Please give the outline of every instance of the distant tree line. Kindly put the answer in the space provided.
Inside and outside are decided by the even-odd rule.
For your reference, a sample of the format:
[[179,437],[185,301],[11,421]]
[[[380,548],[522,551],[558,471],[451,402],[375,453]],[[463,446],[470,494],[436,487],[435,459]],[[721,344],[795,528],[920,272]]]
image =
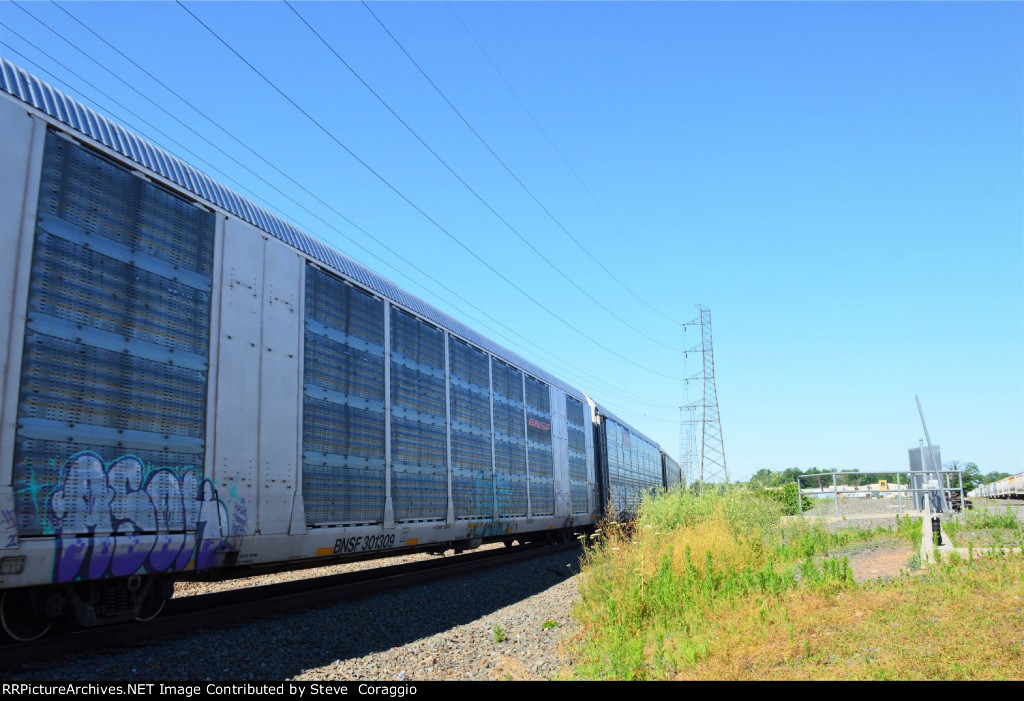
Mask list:
[[[750,478],[749,485],[753,488],[763,488],[767,489],[781,487],[790,483],[794,483],[799,476],[829,475],[833,472],[837,472],[841,475],[838,480],[842,486],[865,486],[875,484],[881,479],[891,478],[895,482],[895,473],[887,474],[863,474],[855,469],[835,470],[814,467],[807,469],[793,467],[779,471],[775,471],[765,468],[761,468]],[[804,479],[800,481],[804,487],[817,486],[817,481],[813,479]],[[822,486],[832,486],[832,478],[821,478]]]
[[944,469],[949,470],[961,470],[965,493],[980,485],[992,483],[1009,477],[1010,473],[993,471],[983,475],[977,463],[954,460],[944,464]]
[[[761,468],[751,477],[748,483],[751,488],[768,489],[776,489],[795,482],[798,476],[808,476],[839,473],[837,480],[841,486],[866,486],[875,484],[880,480],[887,480],[892,483],[896,483],[896,473],[882,474],[864,474],[855,469],[833,470],[814,467],[807,469],[792,467],[779,471]],[[1010,476],[1009,473],[993,471],[983,475],[977,463],[956,460],[945,463],[944,470],[961,470],[965,493],[980,485],[991,483]],[[804,487],[819,487],[815,479],[804,479],[800,481]],[[832,486],[832,477],[820,478],[821,486]]]

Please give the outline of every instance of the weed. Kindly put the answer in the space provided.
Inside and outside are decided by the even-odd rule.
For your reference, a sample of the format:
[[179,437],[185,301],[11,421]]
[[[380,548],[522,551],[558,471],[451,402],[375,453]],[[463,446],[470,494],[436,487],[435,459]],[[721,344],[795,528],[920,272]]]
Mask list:
[[944,528],[946,532],[954,542],[958,542],[960,533],[966,528],[962,520],[963,517],[956,517],[951,519],[944,524]]
[[790,515],[794,515],[804,511],[810,510],[813,506],[811,499],[806,496],[800,496],[798,486],[794,481],[778,488],[770,488],[762,490],[763,495],[781,505],[785,514]]
[[551,620],[545,620],[543,623],[543,629],[550,629],[557,628],[559,625],[557,621]]
[[[900,536],[905,538],[911,542],[914,546],[918,547],[922,544],[923,532],[923,518],[914,518],[910,516],[902,517],[897,515],[897,531]],[[951,537],[954,534],[950,533]]]
[[495,643],[500,643],[506,641],[506,629],[500,622],[493,622],[491,630],[492,634],[492,638]]
[[1020,530],[1024,529],[1024,523],[1020,522],[1012,511],[1010,507],[1006,507],[1004,511],[1000,513],[986,510],[987,511],[972,512],[967,515],[966,519],[966,523],[970,528],[977,529],[992,529],[1001,528],[1011,530]]
[[[924,577],[906,577],[886,583],[855,584],[849,560],[834,553],[855,543],[893,534],[889,529],[845,529],[833,534],[810,522],[780,527],[781,506],[757,494],[736,489],[705,490],[699,495],[679,489],[643,502],[634,524],[601,523],[601,537],[588,543],[581,562],[580,597],[572,611],[581,628],[571,645],[574,678],[625,679],[708,678],[988,678],[1019,674],[1015,666],[1024,648],[1006,624],[1003,609],[987,613],[995,599],[1012,608],[1024,597],[1024,569],[1019,555],[999,555],[988,558],[948,558]],[[899,520],[896,533],[919,546],[923,521],[907,518]],[[975,609],[976,601],[985,601],[986,613],[971,616],[978,633],[963,627],[962,611]],[[921,557],[915,554],[907,564],[911,571],[922,568]],[[932,654],[931,646],[940,646],[944,654]]]
[[809,557],[801,565],[802,578],[806,585],[821,592],[834,593],[852,587],[854,583],[853,575],[846,556],[840,560],[833,558],[827,558],[821,564],[820,569]]
[[1020,521],[1010,508],[1006,507],[1003,512],[984,509],[980,509],[961,515],[958,519],[952,520],[947,524],[947,531],[958,544],[970,546],[1001,547],[1005,545],[1016,546],[1024,546],[1024,522]]

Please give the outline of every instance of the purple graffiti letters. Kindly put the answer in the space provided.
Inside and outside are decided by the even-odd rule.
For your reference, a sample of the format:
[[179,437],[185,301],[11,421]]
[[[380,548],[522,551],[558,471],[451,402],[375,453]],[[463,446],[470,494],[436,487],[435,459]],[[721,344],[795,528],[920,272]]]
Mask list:
[[199,477],[194,469],[187,469],[179,476],[169,469],[163,468],[147,473],[142,462],[133,455],[120,456],[105,467],[102,458],[94,452],[88,451],[72,456],[62,468],[59,485],[49,499],[52,521],[55,525],[57,550],[54,579],[61,582],[106,577],[210,567],[226,545],[223,540],[228,524],[227,510],[219,500],[210,481]]
[[86,531],[91,532],[98,528],[103,528],[105,518],[109,513],[109,508],[113,495],[113,490],[108,485],[102,461],[95,453],[86,452],[74,456],[63,466],[59,488],[51,496],[50,503],[54,522],[58,524],[61,531],[79,532]]

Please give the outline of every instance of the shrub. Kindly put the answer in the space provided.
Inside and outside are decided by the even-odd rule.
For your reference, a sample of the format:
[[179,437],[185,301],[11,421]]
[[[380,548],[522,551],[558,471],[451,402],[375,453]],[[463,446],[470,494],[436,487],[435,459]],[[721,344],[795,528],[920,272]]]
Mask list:
[[794,515],[811,509],[813,505],[811,499],[808,497],[800,495],[798,485],[794,482],[790,482],[779,488],[763,489],[763,494],[769,498],[781,504],[783,509],[783,513],[790,515]]

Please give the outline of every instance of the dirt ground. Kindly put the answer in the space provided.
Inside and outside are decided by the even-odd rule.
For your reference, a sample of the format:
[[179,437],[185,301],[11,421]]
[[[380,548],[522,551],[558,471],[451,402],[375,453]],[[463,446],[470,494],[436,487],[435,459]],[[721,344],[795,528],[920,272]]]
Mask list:
[[917,553],[917,549],[905,539],[894,537],[889,537],[853,544],[832,555],[839,558],[846,556],[853,573],[854,579],[859,582],[899,577],[901,570],[908,571],[911,558]]

